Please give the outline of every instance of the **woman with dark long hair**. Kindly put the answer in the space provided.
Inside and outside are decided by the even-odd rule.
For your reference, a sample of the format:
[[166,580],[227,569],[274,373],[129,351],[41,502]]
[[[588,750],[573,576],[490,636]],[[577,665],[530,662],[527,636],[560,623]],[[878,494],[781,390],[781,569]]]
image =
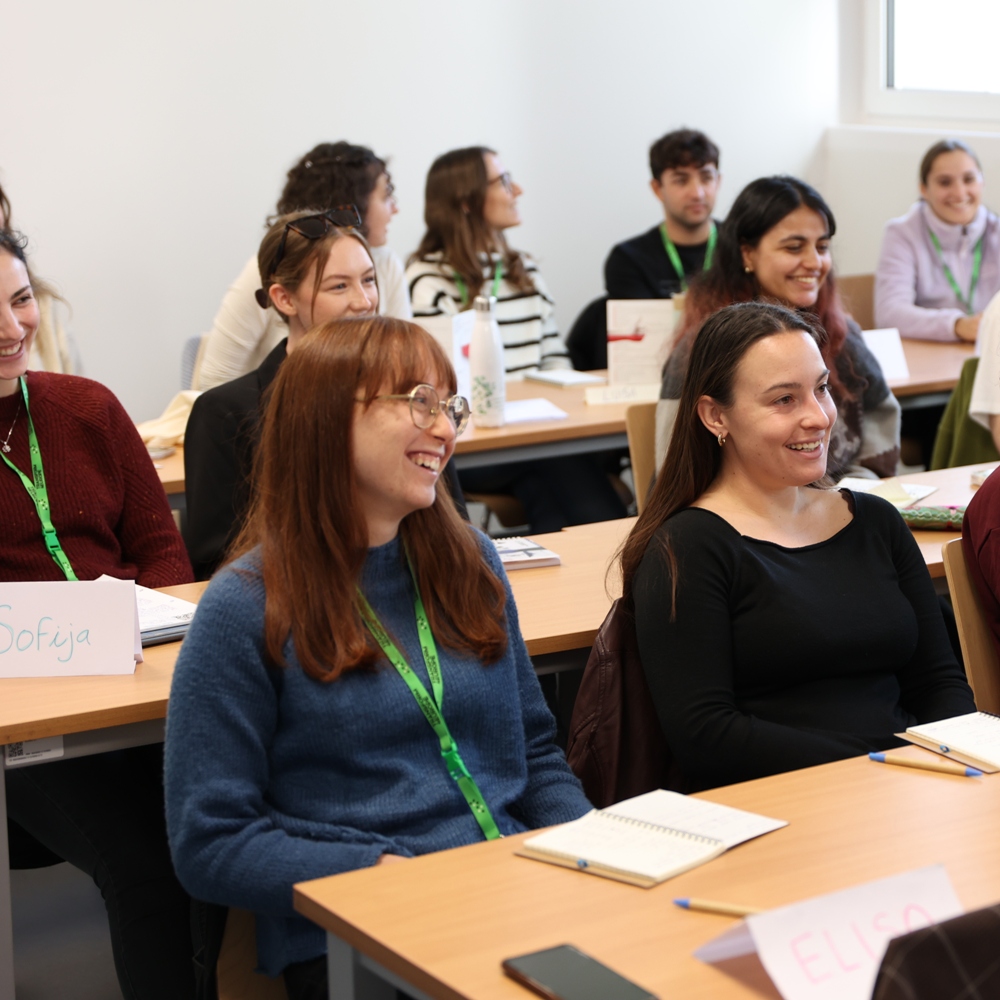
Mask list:
[[[496,298],[496,314],[504,345],[504,358],[507,380],[521,379],[527,371],[572,367],[555,323],[553,302],[533,259],[508,246],[504,231],[521,224],[517,201],[522,191],[493,150],[479,146],[449,151],[436,159],[428,172],[425,194],[426,232],[405,273],[416,319],[442,315],[451,316],[471,308],[477,294]],[[522,504],[534,532],[550,532],[571,525],[624,517],[626,508],[593,456],[579,455],[465,470],[458,477],[466,492],[513,494]]]
[[923,556],[897,511],[882,498],[827,487],[826,470],[838,412],[833,399],[825,333],[808,315],[773,304],[743,303],[717,310],[702,326],[692,345],[668,452],[647,504],[620,552],[625,600],[633,611],[642,664],[666,740],[690,791],[727,784],[901,745],[895,735],[911,725],[974,711],[972,695],[953,653]]
[[257,913],[258,962],[272,976],[283,971],[291,999],[326,997],[324,932],[293,911],[291,885],[302,880],[406,858],[578,817],[589,805],[554,741],[555,729],[519,632],[515,605],[494,546],[458,516],[440,476],[469,415],[446,355],[429,334],[410,322],[376,317],[334,321],[312,331],[283,364],[270,389],[256,461],[252,505],[232,562],[215,576],[199,606],[178,660],[171,695],[165,771],[168,826],[178,877],[201,899]]
[[847,474],[882,477],[894,475],[899,456],[901,411],[882,374],[877,361],[864,344],[857,324],[845,313],[835,284],[830,247],[837,226],[832,212],[815,188],[793,177],[779,176],[756,179],[740,192],[720,230],[712,268],[693,281],[686,300],[675,348],[666,363],[657,415],[656,451],[658,467],[666,452],[690,352],[702,324],[715,311],[734,302],[774,301],[817,321],[826,331],[823,353],[831,373],[831,389],[839,415],[830,449],[827,473],[836,480]]

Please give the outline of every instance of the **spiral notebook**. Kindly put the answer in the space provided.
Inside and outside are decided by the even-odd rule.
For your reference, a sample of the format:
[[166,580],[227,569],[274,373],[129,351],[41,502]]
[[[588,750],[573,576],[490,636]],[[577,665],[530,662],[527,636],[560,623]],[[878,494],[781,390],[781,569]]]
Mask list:
[[976,712],[908,728],[905,732],[897,735],[920,746],[986,772],[993,773],[1000,771],[1000,716],[984,712]]
[[657,790],[622,802],[602,810],[594,810],[579,819],[548,830],[524,841],[518,855],[649,888],[717,857],[730,847],[785,826],[787,822],[663,790]]

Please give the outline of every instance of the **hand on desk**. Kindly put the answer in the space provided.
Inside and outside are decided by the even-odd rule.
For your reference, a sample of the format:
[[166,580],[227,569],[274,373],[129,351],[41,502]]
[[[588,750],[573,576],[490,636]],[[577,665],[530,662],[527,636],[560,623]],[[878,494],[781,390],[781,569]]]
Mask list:
[[389,853],[381,855],[376,863],[376,865],[390,864],[405,861],[410,859],[403,856],[396,855]]
[[962,317],[956,320],[954,328],[954,332],[960,340],[968,342],[975,342],[977,338],[980,321],[981,317],[981,313],[973,315]]

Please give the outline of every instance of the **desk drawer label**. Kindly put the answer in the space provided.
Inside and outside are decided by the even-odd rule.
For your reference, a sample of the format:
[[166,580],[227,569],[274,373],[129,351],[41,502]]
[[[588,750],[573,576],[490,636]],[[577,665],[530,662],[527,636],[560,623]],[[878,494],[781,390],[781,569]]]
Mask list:
[[61,735],[13,743],[4,746],[5,763],[7,767],[12,767],[52,759],[64,757],[64,741]]

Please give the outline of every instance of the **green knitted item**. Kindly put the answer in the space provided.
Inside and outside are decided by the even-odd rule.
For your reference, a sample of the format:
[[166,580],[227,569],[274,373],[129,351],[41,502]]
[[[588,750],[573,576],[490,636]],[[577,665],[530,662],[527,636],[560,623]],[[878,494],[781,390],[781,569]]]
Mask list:
[[912,529],[951,531],[961,531],[966,506],[924,506],[901,510],[904,522]]

